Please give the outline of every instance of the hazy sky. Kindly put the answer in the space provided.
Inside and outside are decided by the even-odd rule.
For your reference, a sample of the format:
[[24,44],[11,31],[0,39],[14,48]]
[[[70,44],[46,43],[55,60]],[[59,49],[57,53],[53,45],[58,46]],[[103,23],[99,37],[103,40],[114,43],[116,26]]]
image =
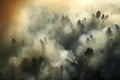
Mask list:
[[[76,11],[94,11],[99,10],[111,13],[119,14],[120,6],[119,7],[120,0],[28,0],[30,1],[26,0],[0,0],[0,34],[1,40],[7,37],[10,32],[13,28],[9,26],[8,27],[8,23],[14,22],[15,23],[19,23],[18,21],[22,22],[21,17],[21,12],[23,16],[24,14],[22,13],[25,6],[31,4],[29,5],[40,6],[45,6],[52,10],[56,11],[57,12],[61,12],[65,13],[69,11],[69,10]],[[16,28],[18,27],[13,27]]]

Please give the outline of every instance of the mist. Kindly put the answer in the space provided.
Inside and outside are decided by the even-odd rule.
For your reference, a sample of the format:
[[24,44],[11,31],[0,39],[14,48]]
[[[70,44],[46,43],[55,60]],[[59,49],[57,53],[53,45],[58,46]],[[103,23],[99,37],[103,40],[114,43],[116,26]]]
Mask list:
[[[120,7],[119,5],[120,1],[116,0],[117,1],[109,0],[105,1],[101,0],[102,1],[94,0],[63,0],[65,1],[57,0],[46,0],[42,1],[38,0],[22,1],[16,1],[14,6],[14,1],[10,3],[6,0],[1,2],[4,3],[1,7],[2,16],[0,20],[0,60],[0,80],[58,80],[119,80],[120,68],[119,60],[120,54],[120,36],[119,38],[120,30],[120,22],[119,18],[120,16],[119,11]],[[10,5],[8,9],[7,4]]]

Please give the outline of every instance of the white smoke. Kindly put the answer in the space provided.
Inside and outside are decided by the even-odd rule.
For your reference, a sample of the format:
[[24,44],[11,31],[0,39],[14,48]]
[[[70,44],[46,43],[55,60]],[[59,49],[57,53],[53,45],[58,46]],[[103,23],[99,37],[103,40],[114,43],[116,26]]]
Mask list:
[[[86,64],[95,68],[99,68],[99,65],[104,65],[101,63],[106,63],[104,62],[106,59],[106,55],[108,55],[109,45],[109,40],[106,34],[107,32],[108,27],[110,27],[112,31],[112,39],[113,43],[118,41],[119,40],[118,35],[119,35],[119,31],[115,28],[115,24],[119,23],[119,19],[118,18],[119,14],[117,15],[108,10],[109,11],[105,12],[106,8],[101,8],[105,14],[105,15],[109,13],[109,18],[105,20],[97,19],[95,18],[96,9],[91,9],[91,7],[87,10],[83,7],[87,4],[89,4],[88,7],[92,2],[96,2],[94,0],[86,2],[81,0],[75,0],[78,1],[81,5],[80,1],[81,2],[85,4],[81,6],[76,5],[75,7],[73,6],[70,7],[70,5],[74,5],[77,4],[76,2],[72,4],[73,3],[65,4],[65,3],[69,2],[66,0],[65,1],[63,5],[58,6],[57,5],[56,9],[52,6],[49,9],[49,6],[55,4],[56,6],[58,2],[62,3],[60,0],[56,1],[52,4],[51,0],[46,0],[41,2],[40,4],[38,0],[36,1],[39,3],[34,3],[32,6],[28,5],[23,10],[20,16],[20,21],[18,20],[19,23],[18,26],[22,26],[15,35],[19,38],[15,38],[23,41],[23,45],[19,45],[19,49],[17,51],[15,56],[10,57],[9,62],[14,65],[18,67],[22,64],[22,61],[26,58],[31,61],[33,57],[37,58],[37,59],[41,56],[42,56],[47,60],[46,62],[42,64],[41,68],[43,68],[39,72],[38,78],[44,80],[48,77],[55,78],[64,78],[65,80],[69,79],[70,75],[67,69],[68,69],[75,74],[77,71],[75,72],[76,68],[70,63],[74,63],[76,65]],[[86,60],[86,56],[83,55],[86,51],[88,47],[93,49],[93,56],[89,59],[88,63],[84,61],[84,57]],[[83,23],[85,27],[85,33],[81,34],[79,31],[79,27],[77,26],[77,22],[79,18]],[[28,76],[26,80],[36,80],[36,78],[32,76]],[[62,21],[62,16],[67,17],[63,20]],[[98,5],[97,8],[101,7],[103,5]],[[80,61],[75,58],[81,58]],[[63,6],[65,10],[64,11],[61,7]],[[60,11],[55,10],[59,8]],[[92,7],[97,5],[93,4]],[[115,53],[118,53],[117,49]],[[103,2],[99,1],[97,2],[101,2],[100,4]],[[61,75],[62,76],[57,76],[57,75]],[[38,4],[35,6],[34,4]],[[81,8],[80,12],[79,8]],[[73,10],[71,9],[75,9],[75,11]],[[62,71],[61,69],[62,66]]]

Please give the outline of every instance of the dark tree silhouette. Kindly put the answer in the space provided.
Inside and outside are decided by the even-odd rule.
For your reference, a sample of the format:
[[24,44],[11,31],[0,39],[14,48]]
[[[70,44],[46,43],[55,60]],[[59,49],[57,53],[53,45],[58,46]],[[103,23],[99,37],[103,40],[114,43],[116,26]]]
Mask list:
[[116,29],[119,30],[120,28],[118,24],[115,24]]
[[33,56],[31,63],[31,71],[32,75],[35,75],[35,77],[38,73],[40,68],[39,67],[39,61],[34,57]]
[[96,18],[100,19],[99,18],[101,15],[101,13],[102,12],[98,11],[96,13]]
[[105,15],[103,13],[101,19],[104,19],[105,17]]
[[25,72],[29,73],[30,71],[30,63],[28,59],[26,58],[24,58],[22,62],[21,67],[22,72]]
[[106,14],[105,19],[108,19],[109,15],[107,15]]
[[113,34],[111,29],[112,28],[108,27],[106,33],[107,38],[108,36],[108,40],[111,40]]
[[46,38],[44,38],[44,42],[41,38],[40,40],[41,48],[41,52],[42,56],[44,56],[46,48],[45,44],[46,46]]
[[80,33],[84,34],[83,33],[85,32],[85,28],[83,24],[82,24],[80,19],[79,21],[78,19],[77,24],[80,30]]
[[93,35],[91,33],[90,38],[93,38]]
[[16,44],[16,39],[14,38],[13,37],[12,42],[13,45]]
[[93,49],[88,47],[85,53],[83,54],[89,58],[91,58],[91,57],[93,54]]
[[70,23],[70,20],[68,16],[66,15],[64,16],[63,14],[61,18],[61,22],[63,25],[64,27],[65,25]]

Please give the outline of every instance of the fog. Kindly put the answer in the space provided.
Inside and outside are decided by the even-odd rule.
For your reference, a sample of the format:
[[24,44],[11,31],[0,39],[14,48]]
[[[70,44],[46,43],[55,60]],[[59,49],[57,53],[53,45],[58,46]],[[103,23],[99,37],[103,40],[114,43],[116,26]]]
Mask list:
[[[61,80],[115,80],[119,80],[120,64],[119,65],[120,49],[120,36],[119,38],[120,30],[120,26],[119,28],[120,23],[119,16],[120,18],[119,10],[120,6],[119,5],[120,1],[118,0],[115,1],[111,0],[104,1],[92,0],[63,0],[65,1],[59,0],[46,0],[42,1],[38,0],[22,1],[15,2],[15,5],[12,6],[17,8],[13,9],[10,5],[10,8],[6,8],[7,3],[8,4],[12,5],[12,1],[10,4],[8,0],[2,1],[3,5],[1,6],[3,14],[1,12],[2,17],[0,20],[0,38],[1,36],[0,45],[0,79],[3,80]],[[4,8],[8,12],[4,15]],[[10,16],[9,19],[6,15]],[[17,3],[19,7],[16,7]]]

